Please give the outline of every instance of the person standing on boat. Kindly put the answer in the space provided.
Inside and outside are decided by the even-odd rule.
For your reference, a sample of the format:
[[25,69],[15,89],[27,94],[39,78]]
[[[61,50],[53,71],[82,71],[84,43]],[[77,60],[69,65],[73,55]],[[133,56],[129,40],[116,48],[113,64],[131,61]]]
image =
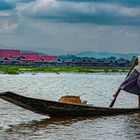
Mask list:
[[[134,70],[130,74],[124,81],[120,86],[120,90],[124,90],[125,91],[133,94],[138,95],[138,107],[140,107],[140,54],[135,60],[135,62],[134,62],[136,66],[135,65]],[[116,93],[112,96],[115,97],[116,97]]]

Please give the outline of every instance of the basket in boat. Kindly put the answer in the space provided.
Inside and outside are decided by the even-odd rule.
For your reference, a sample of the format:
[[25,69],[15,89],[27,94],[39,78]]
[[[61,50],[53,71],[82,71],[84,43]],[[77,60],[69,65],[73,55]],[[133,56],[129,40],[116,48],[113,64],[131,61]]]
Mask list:
[[78,104],[81,104],[81,100],[79,96],[68,95],[66,96],[61,97],[58,101],[64,103]]

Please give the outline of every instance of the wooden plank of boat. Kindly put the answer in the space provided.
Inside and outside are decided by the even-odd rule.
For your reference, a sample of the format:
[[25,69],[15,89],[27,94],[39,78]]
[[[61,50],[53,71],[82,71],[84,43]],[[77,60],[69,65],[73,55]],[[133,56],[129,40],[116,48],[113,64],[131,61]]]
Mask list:
[[23,108],[34,112],[39,114],[51,116],[49,117],[76,117],[93,116],[98,116],[113,115],[126,114],[140,112],[140,108],[118,108],[100,107],[94,107],[83,105],[70,104],[66,103],[62,103],[54,101],[45,100],[32,98],[23,96],[10,92],[3,92],[5,93],[0,93],[0,98],[14,104]]

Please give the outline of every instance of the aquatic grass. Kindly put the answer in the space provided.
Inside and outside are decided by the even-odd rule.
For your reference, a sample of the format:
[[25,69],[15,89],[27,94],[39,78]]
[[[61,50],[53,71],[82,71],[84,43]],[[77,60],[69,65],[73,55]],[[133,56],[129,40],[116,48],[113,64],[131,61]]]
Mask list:
[[4,67],[0,67],[0,69],[1,73],[8,74],[19,74],[20,73],[17,67],[13,67],[5,66]]
[[69,72],[82,73],[109,73],[124,72],[128,72],[128,69],[121,69],[117,68],[119,69],[107,68],[106,69],[100,68],[92,68],[76,67],[32,67],[16,66],[1,66],[0,68],[0,72],[2,73],[13,74],[17,74],[27,72],[35,73],[42,72],[56,72],[54,73],[64,72],[71,73]]

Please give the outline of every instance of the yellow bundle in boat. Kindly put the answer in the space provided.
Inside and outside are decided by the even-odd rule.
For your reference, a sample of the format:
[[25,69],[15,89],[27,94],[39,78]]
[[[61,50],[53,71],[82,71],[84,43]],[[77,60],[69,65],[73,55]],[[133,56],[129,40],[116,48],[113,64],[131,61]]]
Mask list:
[[77,104],[81,104],[82,103],[80,97],[79,96],[67,95],[62,97],[57,101],[64,103]]

